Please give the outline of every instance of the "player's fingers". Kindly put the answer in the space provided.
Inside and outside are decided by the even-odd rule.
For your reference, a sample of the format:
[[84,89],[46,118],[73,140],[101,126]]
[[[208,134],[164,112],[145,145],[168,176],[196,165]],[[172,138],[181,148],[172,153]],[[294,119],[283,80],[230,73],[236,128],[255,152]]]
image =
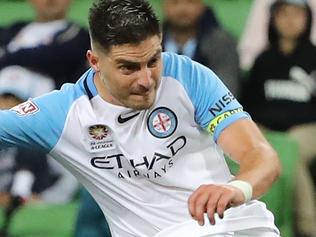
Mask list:
[[217,208],[218,202],[221,196],[222,196],[222,193],[219,189],[217,192],[213,192],[210,196],[207,203],[207,213],[209,220],[212,225],[215,225],[215,215],[214,217]]
[[223,192],[218,201],[216,211],[221,219],[224,217],[224,211],[229,208],[230,208],[230,204],[233,199],[234,195],[235,194],[230,191],[229,190],[224,192]]
[[200,225],[204,225],[204,213],[206,212],[207,208],[207,204],[210,196],[210,192],[206,191],[197,197],[195,204],[195,217],[199,224]]
[[189,211],[191,215],[194,219],[196,219],[195,210],[195,206],[196,206],[195,204],[198,197],[203,191],[204,188],[203,185],[201,186],[191,194],[188,200],[188,205]]

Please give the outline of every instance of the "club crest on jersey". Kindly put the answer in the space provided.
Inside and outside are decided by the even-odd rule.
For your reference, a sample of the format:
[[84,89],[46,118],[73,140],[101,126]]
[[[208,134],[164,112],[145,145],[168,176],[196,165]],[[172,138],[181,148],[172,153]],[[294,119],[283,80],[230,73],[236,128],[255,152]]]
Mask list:
[[14,111],[18,114],[22,116],[30,115],[35,113],[39,111],[39,107],[34,103],[31,101],[29,100],[25,102],[11,108],[10,110]]
[[109,133],[109,129],[104,125],[94,125],[89,127],[89,133],[90,137],[96,140],[101,140],[107,137]]
[[177,127],[177,118],[174,112],[169,109],[170,108],[163,107],[159,107],[152,111],[148,118],[147,123],[148,128],[151,134],[156,137],[159,138],[166,138],[172,135],[176,129]]

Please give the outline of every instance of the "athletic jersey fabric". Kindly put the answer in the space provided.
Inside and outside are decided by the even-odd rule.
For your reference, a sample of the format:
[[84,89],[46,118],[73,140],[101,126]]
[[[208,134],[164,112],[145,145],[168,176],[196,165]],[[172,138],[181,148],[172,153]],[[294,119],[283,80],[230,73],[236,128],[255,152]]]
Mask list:
[[[232,177],[225,161],[222,150],[217,146],[216,141],[221,131],[235,121],[241,119],[249,119],[248,114],[242,111],[242,107],[212,71],[186,57],[170,53],[163,53],[163,75],[153,106],[147,110],[137,111],[108,103],[98,95],[93,79],[95,72],[91,69],[86,72],[76,84],[65,84],[61,89],[23,103],[8,111],[0,112],[0,148],[10,145],[35,146],[46,151],[67,168],[84,184],[99,204],[107,218],[113,237],[151,237],[166,228],[192,219],[187,209],[187,200],[190,194],[202,184],[210,183],[221,184],[227,183]],[[232,228],[242,229],[267,226],[275,229],[272,215],[261,202],[253,201],[247,204],[227,210],[223,221],[228,221],[227,232]]]

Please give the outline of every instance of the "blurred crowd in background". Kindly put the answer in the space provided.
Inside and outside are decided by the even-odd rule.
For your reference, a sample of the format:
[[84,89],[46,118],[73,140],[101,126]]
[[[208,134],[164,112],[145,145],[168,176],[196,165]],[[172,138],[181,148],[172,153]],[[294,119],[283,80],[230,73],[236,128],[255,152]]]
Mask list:
[[[299,151],[297,157],[281,157],[281,164],[295,163],[290,177],[282,177],[286,179],[293,179],[293,188],[287,198],[295,197],[294,206],[284,206],[292,209],[293,219],[290,225],[292,236],[316,237],[316,221],[315,168],[316,146],[314,145],[316,129],[316,0],[255,0],[251,2],[246,22],[241,30],[241,35],[238,39],[225,25],[212,5],[212,1],[192,0],[152,0],[153,4],[161,7],[162,18],[161,23],[163,31],[162,44],[164,51],[169,51],[187,56],[212,69],[227,86],[266,134],[275,132],[282,133],[285,137],[294,141]],[[90,47],[88,30],[83,25],[69,20],[68,16],[72,0],[27,0],[28,4],[33,8],[35,18],[28,21],[20,20],[0,26],[0,109],[6,109],[16,106],[22,106],[28,98],[35,97],[59,88],[63,83],[75,83],[79,75],[89,67],[86,60],[86,51]],[[43,202],[51,204],[61,204],[73,201],[79,194],[80,204],[73,234],[76,237],[103,237],[111,235],[103,215],[91,197],[63,167],[50,158],[48,154],[26,149],[14,148],[0,152],[0,206],[9,209],[18,202],[19,208],[30,203]],[[7,224],[2,231],[9,231]],[[225,4],[229,4],[230,0],[222,0]],[[279,213],[274,213],[277,219]]]

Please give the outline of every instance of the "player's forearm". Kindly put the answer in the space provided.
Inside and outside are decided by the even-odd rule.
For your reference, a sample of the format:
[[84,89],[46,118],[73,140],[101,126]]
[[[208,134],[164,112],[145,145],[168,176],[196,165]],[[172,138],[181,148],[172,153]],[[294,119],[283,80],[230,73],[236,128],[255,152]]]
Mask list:
[[241,160],[240,166],[240,170],[238,174],[234,179],[242,180],[250,183],[253,189],[253,194],[252,198],[255,199],[261,196],[270,188],[273,183],[278,177],[281,171],[280,163],[277,155],[275,151],[267,144],[263,144],[247,152]]

